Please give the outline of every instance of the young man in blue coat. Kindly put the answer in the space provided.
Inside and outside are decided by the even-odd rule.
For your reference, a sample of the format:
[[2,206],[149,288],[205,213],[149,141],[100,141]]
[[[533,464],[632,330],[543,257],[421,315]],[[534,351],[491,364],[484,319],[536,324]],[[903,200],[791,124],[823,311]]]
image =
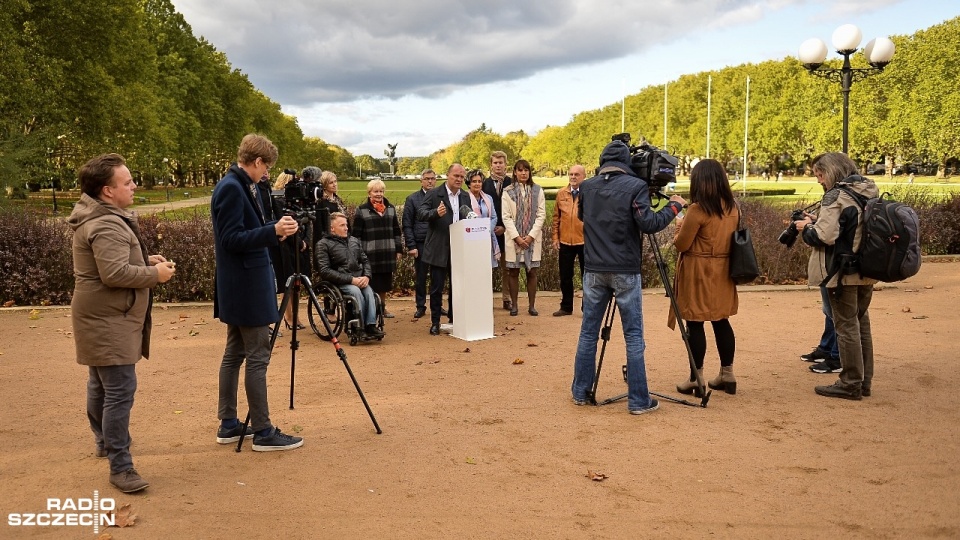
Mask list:
[[[271,354],[269,325],[278,322],[280,317],[276,302],[276,283],[268,249],[297,231],[299,225],[291,216],[284,216],[275,221],[267,219],[266,209],[271,202],[262,199],[255,183],[275,164],[279,151],[267,138],[249,133],[243,139],[238,150],[238,159],[216,186],[212,197],[211,208],[215,245],[216,267],[214,306],[214,316],[227,325],[227,341],[220,369],[218,417],[221,421],[217,436],[217,443],[228,444],[253,435],[253,451],[273,451],[294,449],[304,444],[302,438],[284,434],[270,422],[267,395],[266,374]],[[244,381],[251,422],[246,432],[238,419],[237,400],[240,367],[245,361],[246,365]]]

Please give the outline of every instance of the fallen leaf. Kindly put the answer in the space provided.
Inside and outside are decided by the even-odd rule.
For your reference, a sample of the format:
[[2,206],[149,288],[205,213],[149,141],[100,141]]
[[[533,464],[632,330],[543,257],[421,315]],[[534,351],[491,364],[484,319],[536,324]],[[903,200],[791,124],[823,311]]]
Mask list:
[[917,289],[904,289],[904,292],[910,293],[915,292],[919,292],[919,290]]
[[240,486],[244,486],[247,485],[243,482],[237,481],[237,484]]
[[585,476],[589,478],[594,481],[602,481],[608,477],[605,473],[597,472],[588,470],[587,474]]
[[470,353],[471,351],[472,350],[468,347],[466,348],[461,352],[467,353]]
[[185,319],[190,318],[190,316],[184,313],[178,314],[178,316],[181,319]]
[[924,315],[919,315],[912,317],[912,318],[916,320],[923,319],[927,319],[928,317]]
[[518,357],[512,363],[515,365],[519,365],[524,363],[524,360]]
[[95,539],[98,540],[111,540],[114,538],[108,533],[102,533]]
[[292,430],[296,433],[300,433],[302,430],[303,432],[303,427],[295,424],[292,428]]
[[925,288],[923,289],[933,289],[933,286],[929,285],[927,285],[923,287]]
[[182,414],[183,411],[181,410],[175,410],[174,413],[175,414],[180,415],[178,414]]
[[911,312],[911,308],[908,306],[904,306],[901,311],[905,313],[909,313]]
[[538,347],[538,344],[536,343],[532,343],[532,342],[527,344],[528,347]]
[[40,311],[36,309],[34,309],[29,312],[29,320],[39,320],[40,318]]
[[119,506],[115,513],[115,527],[122,528],[135,526],[137,517],[129,503],[124,503]]
[[475,459],[471,457],[467,457],[465,461],[468,464],[476,465],[476,461]]
[[192,329],[189,331],[189,335],[191,336],[195,336],[199,334],[198,330]]
[[9,300],[3,303],[3,307],[11,307],[15,305],[15,300]]

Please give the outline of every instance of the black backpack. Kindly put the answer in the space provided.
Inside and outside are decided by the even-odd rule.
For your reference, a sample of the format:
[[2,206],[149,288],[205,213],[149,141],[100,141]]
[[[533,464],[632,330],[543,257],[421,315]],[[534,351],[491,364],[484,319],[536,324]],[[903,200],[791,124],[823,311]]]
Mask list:
[[890,193],[884,193],[875,198],[866,198],[843,186],[838,186],[845,192],[852,196],[861,210],[863,227],[860,244],[854,250],[854,263],[843,270],[846,274],[859,273],[862,277],[875,279],[884,282],[894,282],[904,280],[918,273],[921,265],[921,258],[919,236],[919,221],[915,210],[905,204],[889,199],[883,199]]

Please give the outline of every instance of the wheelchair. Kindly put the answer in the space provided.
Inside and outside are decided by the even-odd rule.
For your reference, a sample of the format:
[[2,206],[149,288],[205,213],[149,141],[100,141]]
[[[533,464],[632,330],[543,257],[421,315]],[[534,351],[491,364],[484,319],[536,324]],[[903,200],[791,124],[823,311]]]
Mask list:
[[[345,331],[351,346],[363,341],[382,340],[384,336],[370,336],[365,333],[361,320],[360,311],[353,298],[342,293],[337,286],[327,282],[321,281],[314,285],[314,292],[321,306],[333,332],[331,337],[311,302],[307,303],[307,314],[310,327],[319,338],[325,341],[329,341],[334,337],[339,337],[341,333]],[[379,296],[375,294],[377,319],[375,324],[382,334],[384,325],[383,306]]]

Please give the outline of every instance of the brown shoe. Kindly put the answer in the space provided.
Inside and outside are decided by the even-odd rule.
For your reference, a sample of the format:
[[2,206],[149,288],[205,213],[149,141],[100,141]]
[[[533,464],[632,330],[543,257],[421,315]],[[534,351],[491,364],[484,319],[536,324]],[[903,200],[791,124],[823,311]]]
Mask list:
[[122,493],[132,493],[140,491],[148,487],[149,483],[142,478],[133,467],[121,473],[112,473],[109,479],[110,483],[119,489]]
[[569,311],[561,309],[553,313],[554,318],[555,317],[572,315],[572,311]]

